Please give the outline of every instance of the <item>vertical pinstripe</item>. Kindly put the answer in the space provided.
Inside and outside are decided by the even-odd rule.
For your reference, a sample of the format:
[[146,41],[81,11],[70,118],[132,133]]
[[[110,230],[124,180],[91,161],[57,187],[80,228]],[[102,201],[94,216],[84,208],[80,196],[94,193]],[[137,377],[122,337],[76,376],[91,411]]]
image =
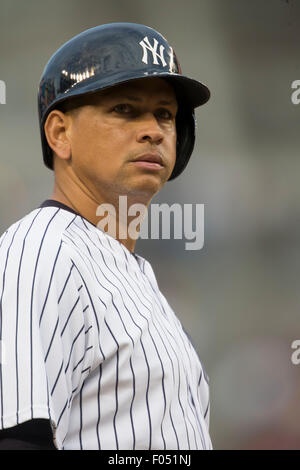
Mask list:
[[[6,258],[3,275],[2,288],[0,303],[0,336],[1,346],[3,341],[2,326],[3,310],[2,306],[3,296],[5,284],[6,275],[6,271],[9,255],[10,250],[14,240],[16,234],[20,226],[20,224],[19,224],[14,232],[13,231],[15,227],[15,225],[13,226],[11,230],[13,233],[12,239],[8,248]],[[1,409],[1,426],[3,429],[3,391],[2,386],[3,382],[2,373],[2,363],[0,363],[0,387]],[[3,239],[1,243],[1,248],[5,237],[5,235],[3,235]],[[6,234],[7,236],[7,231]]]
[[131,253],[120,243],[98,229],[71,210],[53,204],[35,210],[8,229],[0,239],[0,337],[8,346],[8,364],[0,364],[0,390],[1,428],[10,427],[33,418],[46,418],[51,420],[55,444],[60,449],[212,449],[208,430],[210,402],[207,377],[195,350],[173,311],[159,289],[151,265],[142,257]]

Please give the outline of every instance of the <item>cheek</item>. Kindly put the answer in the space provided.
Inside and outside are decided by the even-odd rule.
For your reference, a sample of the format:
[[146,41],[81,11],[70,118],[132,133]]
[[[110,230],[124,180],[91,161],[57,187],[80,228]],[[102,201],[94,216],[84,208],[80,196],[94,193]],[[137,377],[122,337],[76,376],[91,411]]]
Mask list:
[[106,147],[106,143],[107,137],[104,132],[100,129],[94,123],[92,124],[77,125],[73,130],[72,143],[72,152],[73,158],[77,164],[91,163],[93,161],[99,160],[100,153],[105,158],[105,152],[103,151]]
[[177,136],[175,131],[174,133],[171,137],[170,135],[169,146],[170,150],[171,160],[175,166],[176,158],[177,140]]
[[85,122],[79,122],[73,129],[73,140],[72,153],[74,165],[78,168],[79,171],[86,174],[90,174],[91,170],[95,174],[96,167],[102,175],[104,168],[107,176],[116,174],[122,162],[122,157],[126,156],[126,151],[129,147],[128,143],[130,139],[129,132],[121,126],[112,125],[104,119],[99,120],[95,119],[85,119]]

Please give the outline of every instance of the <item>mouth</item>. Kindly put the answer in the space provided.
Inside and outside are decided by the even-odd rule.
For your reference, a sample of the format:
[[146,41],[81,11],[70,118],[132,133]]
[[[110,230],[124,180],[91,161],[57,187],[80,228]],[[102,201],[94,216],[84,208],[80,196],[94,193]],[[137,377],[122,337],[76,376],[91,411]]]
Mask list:
[[158,153],[148,153],[140,156],[131,162],[140,167],[151,169],[158,170],[164,167],[163,159],[161,157]]

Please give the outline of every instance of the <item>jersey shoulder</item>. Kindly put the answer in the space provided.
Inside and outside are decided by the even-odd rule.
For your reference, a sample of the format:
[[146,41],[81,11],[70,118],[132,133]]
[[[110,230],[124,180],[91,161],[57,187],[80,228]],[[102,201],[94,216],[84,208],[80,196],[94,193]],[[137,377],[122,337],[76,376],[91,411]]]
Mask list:
[[77,217],[75,214],[69,212],[56,207],[47,207],[35,209],[14,223],[4,232],[0,238],[0,266],[4,264],[9,258],[10,262],[14,259],[26,258],[26,263],[34,262],[38,258],[47,264],[47,254],[56,252],[61,248],[64,238],[65,233],[68,228]]

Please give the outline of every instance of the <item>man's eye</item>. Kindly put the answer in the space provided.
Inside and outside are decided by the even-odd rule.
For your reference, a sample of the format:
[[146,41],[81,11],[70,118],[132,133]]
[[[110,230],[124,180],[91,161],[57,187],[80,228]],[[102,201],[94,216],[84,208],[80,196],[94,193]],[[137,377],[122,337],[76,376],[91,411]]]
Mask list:
[[123,114],[128,114],[132,112],[132,106],[128,104],[120,104],[116,106],[115,106],[113,110],[118,113]]
[[171,120],[173,119],[173,114],[167,109],[159,109],[157,113],[157,115],[160,119]]

